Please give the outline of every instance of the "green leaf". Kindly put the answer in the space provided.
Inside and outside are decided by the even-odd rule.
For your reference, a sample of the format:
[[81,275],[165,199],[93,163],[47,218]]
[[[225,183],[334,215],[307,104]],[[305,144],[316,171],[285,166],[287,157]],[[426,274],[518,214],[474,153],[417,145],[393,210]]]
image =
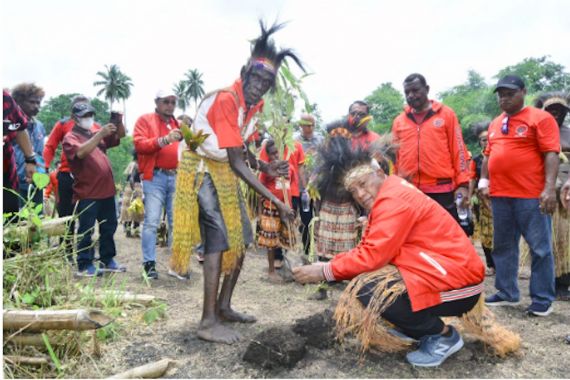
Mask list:
[[34,225],[38,227],[41,227],[42,223],[41,219],[36,215],[32,215],[31,220]]
[[24,303],[28,305],[32,305],[37,297],[32,294],[28,293],[26,293],[22,296],[21,301]]
[[34,184],[38,189],[42,189],[46,187],[49,184],[50,180],[49,175],[43,173],[39,173],[37,172],[33,174],[32,179]]
[[37,215],[41,212],[43,208],[43,204],[39,203],[41,204],[37,204],[34,208],[34,213]]
[[45,345],[54,364],[58,372],[61,372],[62,367],[61,364],[50,343],[48,337],[45,333],[42,333],[42,337]]

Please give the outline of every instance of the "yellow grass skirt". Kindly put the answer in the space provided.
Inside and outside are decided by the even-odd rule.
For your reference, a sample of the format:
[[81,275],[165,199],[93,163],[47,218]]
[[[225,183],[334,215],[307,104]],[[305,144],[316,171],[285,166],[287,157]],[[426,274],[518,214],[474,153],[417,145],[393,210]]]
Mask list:
[[238,181],[228,162],[220,162],[201,157],[195,153],[187,150],[183,152],[181,161],[178,168],[174,206],[173,241],[171,261],[171,268],[180,274],[188,273],[192,248],[200,242],[198,192],[202,183],[204,172],[199,169],[200,162],[204,162],[204,167],[209,173],[216,188],[221,211],[226,227],[228,235],[229,250],[223,253],[222,266],[222,272],[228,274],[236,267],[238,260],[245,252],[238,189]]

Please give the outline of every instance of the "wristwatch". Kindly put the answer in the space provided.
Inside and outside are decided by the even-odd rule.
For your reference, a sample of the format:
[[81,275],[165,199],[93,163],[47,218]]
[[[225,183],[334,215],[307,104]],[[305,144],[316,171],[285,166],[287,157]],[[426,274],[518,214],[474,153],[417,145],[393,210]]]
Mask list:
[[26,164],[32,164],[36,165],[37,164],[36,157],[35,153],[29,156],[26,156],[24,160]]

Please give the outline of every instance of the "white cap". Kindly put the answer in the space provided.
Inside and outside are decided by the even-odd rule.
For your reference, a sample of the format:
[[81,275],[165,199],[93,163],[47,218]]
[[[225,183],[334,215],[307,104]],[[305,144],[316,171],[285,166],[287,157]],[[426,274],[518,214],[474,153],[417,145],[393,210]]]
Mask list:
[[155,98],[156,99],[164,98],[169,97],[173,97],[178,98],[176,94],[175,94],[173,90],[166,90],[162,89],[158,91],[157,92]]

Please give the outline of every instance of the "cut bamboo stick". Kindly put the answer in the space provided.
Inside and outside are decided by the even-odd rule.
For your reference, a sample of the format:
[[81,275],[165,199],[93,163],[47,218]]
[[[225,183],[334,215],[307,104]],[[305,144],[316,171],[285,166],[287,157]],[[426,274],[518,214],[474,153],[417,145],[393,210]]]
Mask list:
[[[4,342],[6,343],[23,346],[45,347],[45,344],[41,334],[18,334],[9,338]],[[65,344],[62,338],[50,337],[48,342],[53,346],[57,346]]]
[[26,332],[35,332],[47,330],[72,330],[79,331],[97,329],[102,327],[110,323],[113,320],[98,310],[88,310],[81,309],[77,310],[40,310],[36,311],[20,310],[6,310],[3,314],[3,330],[16,330],[24,328]]
[[153,295],[141,294],[135,294],[130,292],[116,291],[108,291],[104,292],[95,294],[95,300],[98,302],[102,302],[108,298],[108,297],[113,298],[119,303],[128,303],[130,302],[135,303],[139,303],[143,305],[147,305],[153,302],[157,298]]
[[[47,220],[43,220],[41,225],[40,230],[48,236],[59,236],[65,234],[66,230],[66,224],[74,217],[70,216]],[[13,226],[9,226],[4,229],[4,235],[8,236],[13,235],[21,237],[19,238],[24,238],[28,237],[34,233],[37,232],[38,228],[34,225],[21,225],[17,226],[15,225]]]
[[3,355],[4,360],[10,363],[19,365],[24,364],[36,366],[47,365],[49,362],[49,357],[31,357],[15,355]]
[[171,364],[175,364],[173,360],[167,358],[141,366],[133,368],[124,372],[115,375],[109,378],[120,378],[124,379],[143,378],[158,378],[163,376],[170,366]]

